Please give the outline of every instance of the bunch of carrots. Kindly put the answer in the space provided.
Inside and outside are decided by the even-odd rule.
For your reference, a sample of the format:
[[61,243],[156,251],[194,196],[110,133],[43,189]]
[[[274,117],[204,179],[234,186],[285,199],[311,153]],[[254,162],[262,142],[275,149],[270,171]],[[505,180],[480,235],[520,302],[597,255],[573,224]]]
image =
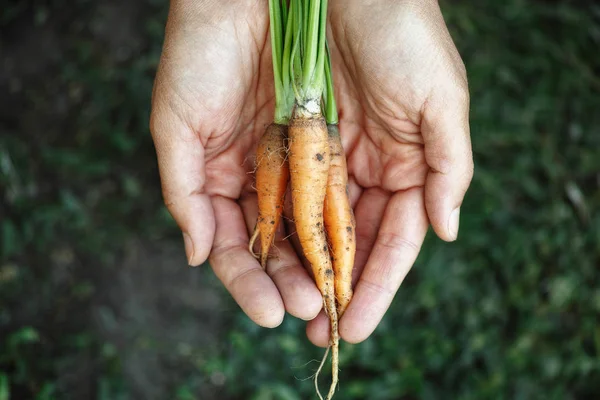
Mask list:
[[[332,353],[332,380],[327,398],[332,399],[338,381],[339,345],[338,322],[352,297],[351,280],[355,254],[355,222],[347,191],[348,176],[345,156],[339,135],[337,109],[334,95],[331,64],[326,40],[327,0],[273,0],[269,0],[270,28],[275,89],[275,105],[274,122],[268,126],[258,145],[256,157],[256,183],[259,213],[249,247],[252,254],[256,240],[260,239],[260,251],[257,256],[265,269],[282,214],[286,191],[290,183],[296,232],[304,254],[311,266],[316,284],[323,297],[324,309],[330,321],[330,343],[319,369],[321,369],[330,349]],[[315,389],[322,400],[317,384],[318,371],[315,375]]]

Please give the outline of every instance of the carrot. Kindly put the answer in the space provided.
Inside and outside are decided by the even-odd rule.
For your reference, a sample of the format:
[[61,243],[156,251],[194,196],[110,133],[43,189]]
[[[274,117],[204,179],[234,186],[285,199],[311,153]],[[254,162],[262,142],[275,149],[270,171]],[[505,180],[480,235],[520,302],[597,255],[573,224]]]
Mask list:
[[[332,377],[327,399],[334,397],[338,381],[339,351],[338,315],[343,313],[352,295],[351,276],[355,248],[353,216],[346,191],[347,169],[338,131],[333,125],[328,131],[327,122],[337,123],[326,38],[327,0],[291,0],[288,11],[287,1],[269,0],[269,10],[275,92],[275,123],[270,126],[258,145],[256,179],[259,213],[255,230],[249,245],[251,252],[255,241],[260,235],[261,247],[261,266],[265,267],[276,229],[280,221],[288,175],[291,187],[293,214],[297,233],[302,250],[312,269],[316,285],[323,298],[323,307],[330,321],[330,342],[315,377],[315,387],[318,397],[323,400],[318,387],[318,375],[326,360],[330,350],[332,355]],[[288,123],[288,166],[283,144],[285,127]],[[325,99],[326,116],[336,119],[322,117],[321,98]],[[330,252],[330,246],[333,253],[333,262]],[[294,104],[290,108],[290,98]]]
[[267,261],[281,217],[285,194],[289,179],[289,169],[286,155],[285,142],[287,134],[287,125],[292,113],[294,99],[289,68],[289,61],[292,43],[292,13],[288,11],[287,2],[281,2],[277,0],[269,0],[269,11],[275,94],[275,103],[274,122],[268,126],[258,145],[256,159],[256,185],[259,213],[253,234],[249,242],[249,251],[254,254],[253,250],[256,239],[260,236],[260,261],[262,268],[266,269]]
[[328,128],[330,149],[332,158],[328,181],[327,193],[325,201],[325,226],[332,254],[335,277],[335,289],[339,319],[343,315],[352,297],[352,273],[356,251],[355,220],[349,199],[347,186],[348,178],[346,159],[342,145],[338,125],[338,112],[335,98],[329,47],[326,45],[326,60],[324,65],[325,83],[323,95],[324,107],[324,112]]
[[288,126],[273,123],[268,126],[258,145],[256,165],[256,188],[258,196],[258,208],[259,212],[254,233],[250,241],[249,246],[251,253],[258,232],[261,247],[260,258],[261,265],[265,270],[269,252],[274,240],[275,234],[281,218],[286,191],[289,179],[289,168],[284,140],[285,142]]
[[339,345],[338,316],[335,295],[335,277],[324,224],[324,205],[331,161],[331,156],[327,126],[321,110],[321,100],[325,88],[326,32],[327,0],[292,0],[291,5],[292,23],[294,27],[293,49],[291,53],[290,69],[295,99],[295,105],[289,127],[289,153],[290,177],[293,211],[297,234],[304,254],[311,266],[317,287],[322,294],[325,311],[330,321],[330,339],[329,346],[315,376],[315,389],[320,399],[322,399],[318,386],[318,376],[330,349],[332,354],[332,377],[327,399],[332,399],[338,382]]
[[348,196],[347,187],[348,177],[345,154],[341,143],[338,126],[334,124],[328,124],[328,136],[331,158],[324,208],[324,221],[329,244],[331,249],[335,282],[335,292],[337,303],[338,319],[342,316],[352,297],[352,273],[356,249],[355,230],[355,220]]
[[295,113],[289,125],[289,156],[293,213],[298,237],[305,256],[311,265],[317,287],[323,296],[324,309],[330,320],[331,332],[330,344],[332,352],[332,380],[328,400],[333,396],[338,379],[338,359],[339,345],[338,320],[335,297],[334,272],[327,242],[324,224],[324,205],[331,158],[326,124],[323,116],[302,116]]

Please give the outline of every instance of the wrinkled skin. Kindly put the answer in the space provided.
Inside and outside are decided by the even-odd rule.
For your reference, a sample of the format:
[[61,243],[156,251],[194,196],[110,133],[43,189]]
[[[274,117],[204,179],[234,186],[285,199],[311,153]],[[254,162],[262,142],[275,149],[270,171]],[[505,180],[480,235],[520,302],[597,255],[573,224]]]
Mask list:
[[[355,343],[366,339],[375,329],[416,258],[430,223],[439,238],[450,242],[457,236],[459,209],[473,173],[468,121],[469,98],[465,70],[435,1],[392,1],[330,0],[329,37],[340,117],[340,129],[348,160],[350,198],[356,214],[357,251],[354,276],[355,294],[339,325],[342,339]],[[254,152],[258,139],[272,119],[274,107],[267,0],[221,2],[181,0],[172,2],[162,56],[154,87],[151,128],[157,151],[165,203],[182,230],[189,265],[199,265],[208,259],[213,270],[248,316],[260,326],[274,327],[280,324],[285,312],[309,321],[306,334],[316,345],[327,345],[328,323],[321,311],[322,300],[302,262],[292,223],[279,230],[275,257],[270,258],[266,273],[247,250],[248,236],[257,217],[256,194],[252,187]]]

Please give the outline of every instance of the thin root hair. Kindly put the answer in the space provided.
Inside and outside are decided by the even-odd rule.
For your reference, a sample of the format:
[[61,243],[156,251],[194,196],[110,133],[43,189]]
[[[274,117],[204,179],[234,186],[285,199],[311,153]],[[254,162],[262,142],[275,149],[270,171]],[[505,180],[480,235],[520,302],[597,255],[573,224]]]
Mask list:
[[318,377],[327,359],[331,346],[330,344],[327,348],[318,368],[314,375],[314,384],[316,392],[320,400],[324,400],[320,392],[318,385]]
[[297,232],[295,231],[291,233],[283,238],[282,240],[286,240],[291,237],[295,234],[297,234]]
[[259,255],[255,253],[253,248],[260,231],[259,232],[258,225],[256,225],[254,229],[254,231],[249,241],[249,243],[248,247],[249,251],[254,257],[258,259],[259,257]]

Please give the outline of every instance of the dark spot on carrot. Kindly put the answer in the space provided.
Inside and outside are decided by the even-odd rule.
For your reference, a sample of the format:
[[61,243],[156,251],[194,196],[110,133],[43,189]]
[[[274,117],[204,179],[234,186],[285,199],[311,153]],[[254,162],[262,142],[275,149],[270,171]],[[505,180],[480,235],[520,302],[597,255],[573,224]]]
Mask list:
[[350,251],[350,248],[348,247],[346,247],[346,251]]
[[352,233],[352,228],[351,226],[347,226],[346,229],[348,233]]
[[329,276],[333,275],[333,270],[331,269],[326,269],[325,273],[328,277]]
[[321,153],[317,153],[316,155],[316,159],[319,161],[322,161],[324,157],[323,156]]
[[271,225],[274,225],[276,223],[274,222],[276,221],[272,220],[270,221]]
[[327,245],[324,245],[323,247],[323,251],[326,252],[327,250]]

